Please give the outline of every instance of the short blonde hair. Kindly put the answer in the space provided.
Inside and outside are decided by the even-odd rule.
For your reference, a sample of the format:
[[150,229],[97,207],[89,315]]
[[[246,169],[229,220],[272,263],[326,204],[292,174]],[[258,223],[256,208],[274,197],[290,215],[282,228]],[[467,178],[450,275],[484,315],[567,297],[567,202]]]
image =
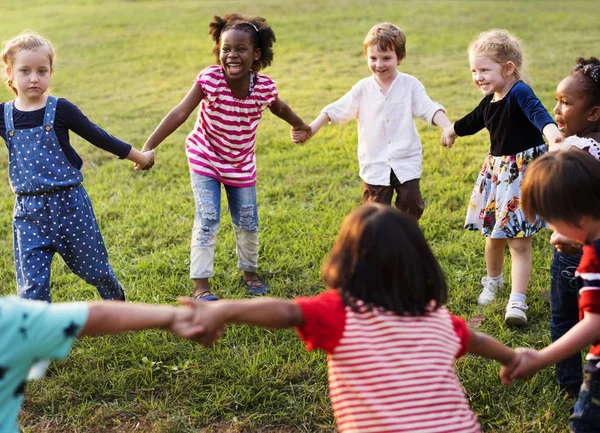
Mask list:
[[394,50],[399,60],[402,60],[406,54],[406,37],[403,31],[397,26],[388,22],[376,24],[368,32],[363,43],[364,51],[364,55],[366,55],[368,47],[375,46],[382,51]]
[[[55,56],[55,51],[50,41],[34,32],[24,32],[6,41],[3,42],[0,57],[7,67],[12,68],[17,54],[20,50],[32,50],[43,49],[49,61],[51,69],[53,67]],[[8,77],[6,77],[6,84],[18,97],[18,92],[16,88]]]
[[480,33],[476,39],[471,42],[468,49],[469,55],[483,55],[487,56],[496,63],[503,65],[510,61],[515,65],[515,70],[514,75],[517,80],[525,80],[524,63],[521,45],[518,39],[507,31],[502,29],[492,29],[485,32]]

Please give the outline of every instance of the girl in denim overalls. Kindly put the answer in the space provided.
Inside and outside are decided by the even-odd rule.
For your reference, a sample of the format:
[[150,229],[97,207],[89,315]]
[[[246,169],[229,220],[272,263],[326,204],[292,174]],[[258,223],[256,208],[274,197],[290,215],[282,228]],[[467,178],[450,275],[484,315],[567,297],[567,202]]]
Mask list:
[[54,53],[50,42],[36,34],[29,33],[19,35],[4,44],[1,57],[6,66],[7,83],[16,95],[15,100],[0,105],[0,134],[6,140],[9,156],[9,176],[12,189],[16,196],[13,218],[15,263],[18,293],[23,298],[50,301],[50,269],[54,253],[59,253],[69,268],[88,283],[94,285],[103,299],[125,299],[124,292],[108,261],[108,255],[88,196],[82,185],[81,159],[70,145],[68,131],[72,130],[95,145],[146,167],[153,158],[154,152],[141,153],[125,143],[108,134],[85,117],[73,103],[46,94],[53,70]]

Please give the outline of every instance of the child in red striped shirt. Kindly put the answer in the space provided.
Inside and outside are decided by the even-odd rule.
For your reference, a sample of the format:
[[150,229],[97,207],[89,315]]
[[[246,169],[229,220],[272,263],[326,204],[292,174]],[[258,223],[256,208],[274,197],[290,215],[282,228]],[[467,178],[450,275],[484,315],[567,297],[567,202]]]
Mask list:
[[447,297],[447,288],[443,272],[416,223],[409,215],[389,206],[371,203],[362,206],[349,214],[344,222],[330,254],[323,264],[322,277],[329,290],[319,295],[288,300],[271,298],[250,300],[224,300],[214,303],[199,303],[187,298],[181,302],[196,306],[198,322],[208,333],[219,332],[227,322],[249,324],[273,328],[295,327],[309,350],[320,349],[327,353],[331,402],[340,432],[375,431],[398,432],[480,432],[476,416],[470,410],[463,390],[454,368],[454,360],[468,352],[497,360],[509,368],[518,361],[516,353],[492,338],[469,330],[464,320],[454,316],[444,307]]

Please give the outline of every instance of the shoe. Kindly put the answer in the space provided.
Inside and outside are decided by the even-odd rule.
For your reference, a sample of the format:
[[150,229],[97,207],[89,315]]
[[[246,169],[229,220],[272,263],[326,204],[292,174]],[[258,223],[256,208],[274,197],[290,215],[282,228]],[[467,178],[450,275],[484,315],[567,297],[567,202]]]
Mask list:
[[490,278],[486,276],[481,279],[481,284],[483,285],[483,289],[478,298],[476,302],[480,305],[487,305],[493,301],[497,295],[498,289],[502,286],[502,282],[497,282]]
[[526,304],[522,302],[513,301],[508,304],[506,308],[505,321],[507,324],[517,326],[523,326],[527,324],[527,319],[526,312],[528,308]]
[[218,297],[213,294],[209,291],[204,291],[194,296],[193,295],[193,299],[201,301],[218,301],[219,299]]
[[258,278],[253,280],[244,280],[242,276],[242,282],[250,292],[252,296],[263,296],[269,293],[268,285]]

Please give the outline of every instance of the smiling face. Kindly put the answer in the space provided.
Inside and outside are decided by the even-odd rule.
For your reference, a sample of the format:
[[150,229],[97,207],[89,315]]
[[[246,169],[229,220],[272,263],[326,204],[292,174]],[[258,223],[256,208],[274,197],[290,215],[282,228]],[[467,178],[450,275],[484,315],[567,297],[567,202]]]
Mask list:
[[565,137],[576,135],[583,137],[587,136],[597,125],[597,120],[593,114],[593,106],[590,106],[589,101],[585,94],[580,87],[579,78],[574,75],[569,75],[558,84],[556,91],[556,105],[553,110],[558,128]]
[[245,31],[237,29],[226,30],[221,36],[221,40],[219,56],[221,64],[228,78],[234,80],[246,77],[254,62],[260,59],[261,53],[260,49],[254,47],[250,34]]
[[42,98],[49,86],[52,73],[52,68],[47,54],[42,50],[20,50],[15,56],[11,66],[7,67],[6,71],[9,78],[18,91],[18,98],[23,98],[32,101]]
[[376,45],[367,46],[367,57],[369,69],[372,71],[379,83],[389,83],[394,79],[397,73],[397,66],[401,64],[402,59],[398,59],[396,52],[393,50],[389,50],[381,51]]
[[504,65],[498,63],[486,55],[473,53],[469,56],[473,81],[477,88],[485,95],[495,94],[497,100],[502,98],[510,89],[516,80],[513,75],[514,70],[514,66],[511,61]]

